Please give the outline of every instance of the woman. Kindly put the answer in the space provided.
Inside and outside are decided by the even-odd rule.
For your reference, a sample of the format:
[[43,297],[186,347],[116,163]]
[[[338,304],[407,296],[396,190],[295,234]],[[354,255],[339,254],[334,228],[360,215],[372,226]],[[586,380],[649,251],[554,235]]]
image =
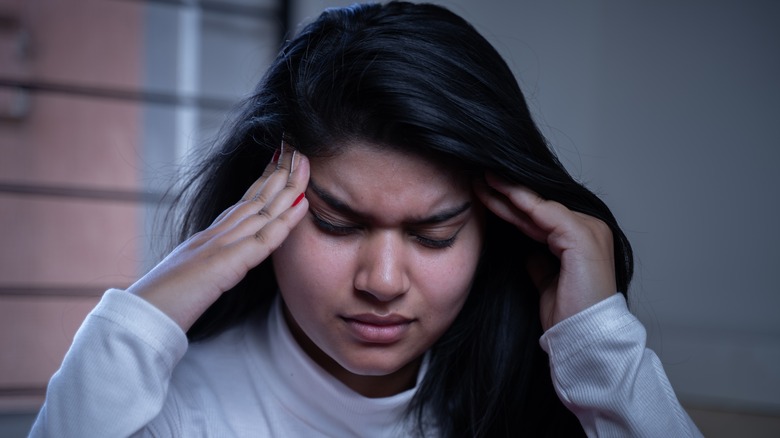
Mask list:
[[184,208],[181,245],[127,291],[109,291],[85,322],[61,368],[53,378],[32,435],[83,436],[514,436],[519,435],[698,436],[698,432],[678,403],[656,356],[644,348],[644,330],[626,310],[624,297],[632,272],[631,248],[606,205],[566,173],[535,126],[511,71],[490,44],[462,19],[438,6],[393,3],[328,10],[286,45],[229,130],[226,140],[203,161],[179,201]]

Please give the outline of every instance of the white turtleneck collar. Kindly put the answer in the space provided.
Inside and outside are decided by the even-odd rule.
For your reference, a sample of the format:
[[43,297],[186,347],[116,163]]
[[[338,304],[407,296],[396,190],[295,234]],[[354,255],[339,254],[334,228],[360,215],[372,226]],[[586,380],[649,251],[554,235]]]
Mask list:
[[384,437],[409,436],[407,428],[410,422],[406,420],[405,412],[428,366],[428,357],[423,361],[415,387],[390,397],[370,398],[360,395],[329,374],[308,356],[294,339],[284,318],[281,298],[277,296],[266,319],[260,319],[262,326],[249,329],[246,338],[254,347],[250,351],[261,347],[255,363],[267,377],[269,389],[280,404],[295,417],[326,435],[335,436],[361,436]]

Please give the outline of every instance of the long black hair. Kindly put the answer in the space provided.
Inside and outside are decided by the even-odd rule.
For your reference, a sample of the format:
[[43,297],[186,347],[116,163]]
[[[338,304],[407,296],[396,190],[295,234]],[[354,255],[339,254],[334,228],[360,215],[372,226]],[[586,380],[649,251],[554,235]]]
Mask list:
[[[239,200],[246,188],[259,176],[283,137],[307,156],[335,154],[353,139],[444,159],[464,170],[464,178],[491,172],[513,182],[526,185],[544,197],[605,221],[613,231],[618,289],[627,291],[633,268],[632,250],[607,205],[569,175],[548,146],[531,117],[523,95],[510,69],[492,46],[466,21],[444,8],[435,5],[395,2],[329,9],[285,45],[252,95],[244,103],[222,141],[204,158],[178,200],[186,209],[179,224],[182,240],[207,227],[225,209]],[[524,259],[529,252],[546,251],[510,225],[487,212],[483,253],[465,306],[447,332],[432,348],[429,368],[409,410],[422,435],[431,422],[446,437],[530,436],[571,436],[583,433],[576,419],[557,399],[551,381],[547,358],[537,343],[542,333],[538,294],[526,273]],[[214,303],[187,333],[194,341],[217,334],[260,306],[270,303],[278,287],[269,260],[250,271],[244,280]]]

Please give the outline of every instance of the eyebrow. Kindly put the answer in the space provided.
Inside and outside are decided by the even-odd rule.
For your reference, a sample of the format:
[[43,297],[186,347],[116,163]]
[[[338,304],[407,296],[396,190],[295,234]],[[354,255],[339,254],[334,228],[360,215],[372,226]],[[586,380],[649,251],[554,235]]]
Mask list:
[[[369,218],[370,215],[359,212],[350,207],[344,202],[328,192],[310,179],[308,186],[317,196],[331,208],[341,214],[352,217],[361,218]],[[467,200],[464,204],[443,210],[427,217],[413,218],[404,222],[406,226],[421,226],[437,224],[456,217],[469,209],[472,203]]]

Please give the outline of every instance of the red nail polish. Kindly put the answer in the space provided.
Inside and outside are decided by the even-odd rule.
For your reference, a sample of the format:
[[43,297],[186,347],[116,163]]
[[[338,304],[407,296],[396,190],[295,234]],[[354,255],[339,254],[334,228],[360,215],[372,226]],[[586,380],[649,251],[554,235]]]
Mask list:
[[276,149],[272,159],[272,163],[277,164],[280,156],[280,149]]
[[296,205],[300,203],[300,202],[304,197],[305,194],[303,193],[301,193],[295,200],[292,205],[291,207],[295,207]]

